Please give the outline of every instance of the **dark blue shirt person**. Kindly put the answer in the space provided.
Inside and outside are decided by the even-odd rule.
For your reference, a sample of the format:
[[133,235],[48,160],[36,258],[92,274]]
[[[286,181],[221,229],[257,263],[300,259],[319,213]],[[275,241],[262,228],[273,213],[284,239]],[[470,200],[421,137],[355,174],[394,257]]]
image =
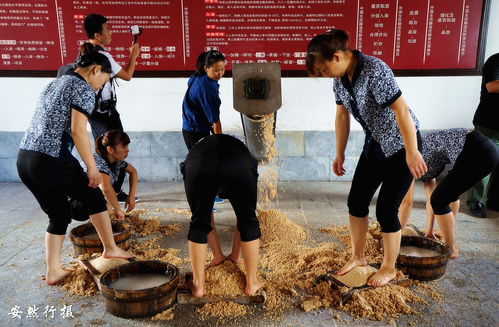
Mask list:
[[182,115],[183,119],[183,124],[182,129],[187,131],[202,132],[210,132],[212,124],[219,121],[221,100],[219,96],[219,85],[217,80],[213,80],[206,74],[200,76],[195,74],[188,79],[188,90],[184,96],[183,105],[183,111]]

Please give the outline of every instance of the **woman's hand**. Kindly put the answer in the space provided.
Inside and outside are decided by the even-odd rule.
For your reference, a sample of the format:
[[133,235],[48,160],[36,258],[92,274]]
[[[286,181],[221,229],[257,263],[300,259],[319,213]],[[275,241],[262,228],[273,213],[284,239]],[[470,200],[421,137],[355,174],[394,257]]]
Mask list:
[[88,186],[94,188],[98,187],[101,182],[101,175],[99,171],[98,171],[96,167],[92,167],[87,169],[87,176],[89,180],[89,182]]
[[437,239],[436,235],[433,232],[433,231],[426,230],[424,234],[425,237],[432,239]]
[[125,215],[121,209],[119,208],[115,209],[114,208],[115,219],[121,221],[123,221],[125,219]]
[[334,174],[338,176],[342,176],[344,175],[346,171],[343,166],[345,159],[345,157],[341,155],[337,155],[334,160],[333,163],[333,170]]
[[129,195],[126,200],[125,204],[125,208],[127,213],[131,211],[135,208],[135,196]]
[[417,179],[421,177],[426,173],[428,169],[426,164],[420,152],[418,151],[411,152],[407,151],[406,154],[406,162],[409,169],[412,175],[415,179]]

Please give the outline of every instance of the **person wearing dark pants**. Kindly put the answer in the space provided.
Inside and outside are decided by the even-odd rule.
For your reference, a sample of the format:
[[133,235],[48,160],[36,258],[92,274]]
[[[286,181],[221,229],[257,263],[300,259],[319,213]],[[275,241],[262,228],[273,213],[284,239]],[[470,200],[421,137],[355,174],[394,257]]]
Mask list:
[[[81,57],[73,74],[63,76],[51,82],[42,92],[29,127],[21,142],[17,162],[17,170],[22,181],[33,194],[49,218],[49,224],[46,231],[45,238],[47,271],[46,276],[46,283],[52,285],[66,277],[71,272],[61,266],[60,257],[65,233],[71,220],[71,213],[68,196],[84,202],[88,208],[88,213],[104,247],[103,258],[132,258],[132,254],[120,249],[114,242],[110,220],[102,192],[97,187],[100,182],[100,176],[93,158],[87,132],[87,122],[95,103],[95,93],[109,78],[111,67],[108,59],[102,54],[94,53]],[[89,169],[86,175],[71,151],[74,146]]]
[[[482,69],[482,76],[480,102],[474,116],[473,122],[475,129],[488,138],[499,148],[499,53],[496,53],[487,59]],[[499,173],[492,173],[490,177],[486,176],[480,180],[468,190],[467,199],[467,206],[472,215],[482,218],[486,217],[486,208],[495,211],[499,211]]]
[[243,143],[232,136],[221,134],[216,134],[204,138],[193,146],[181,166],[187,198],[192,214],[188,237],[189,252],[193,275],[191,289],[193,296],[200,297],[204,295],[204,275],[207,250],[208,234],[212,231],[211,216],[213,201],[217,193],[218,187],[222,186],[226,191],[227,196],[235,212],[240,238],[240,242],[246,273],[246,282],[245,293],[252,296],[262,285],[257,276],[257,271],[259,256],[259,239],[261,235],[258,220],[255,213],[257,198],[257,182],[258,178],[257,163]]
[[[220,119],[220,112],[221,100],[219,94],[219,85],[218,81],[222,78],[225,72],[225,58],[223,54],[215,50],[211,50],[199,54],[196,64],[196,72],[189,79],[187,83],[188,87],[185,94],[182,105],[182,132],[185,143],[189,151],[200,139],[212,134],[222,134],[222,125]],[[229,256],[225,257],[219,244],[213,216],[212,221],[213,228],[208,240],[210,247],[213,252],[213,260],[209,265],[216,265],[222,263],[226,258],[239,263],[240,250],[236,241],[233,242],[234,248]],[[217,204],[224,201],[216,195],[215,201]],[[216,210],[213,206],[211,211],[215,212]]]
[[413,178],[418,178],[426,172],[427,168],[419,149],[419,122],[406,103],[390,68],[379,59],[348,48],[348,35],[344,30],[334,29],[326,33],[315,36],[309,43],[306,64],[310,76],[334,77],[333,87],[336,103],[335,133],[336,137],[336,156],[333,163],[333,172],[338,176],[345,175],[345,151],[350,130],[350,114],[361,124],[366,135],[364,149],[355,172],[348,200],[351,235],[352,257],[337,273],[343,276],[355,267],[368,265],[365,259],[365,248],[368,225],[369,204],[377,188],[381,185],[380,197],[377,202],[376,216],[381,226],[383,234],[383,261],[381,267],[366,283],[370,286],[383,286],[396,277],[395,263],[399,252],[401,235],[398,213],[398,208],[410,185]]
[[[431,238],[436,238],[441,235],[439,231],[434,231],[434,226],[435,218],[430,201],[431,195],[437,184],[436,179],[445,169],[446,165],[453,166],[463,147],[469,130],[465,128],[454,128],[450,129],[436,130],[426,133],[422,138],[422,152],[423,158],[428,167],[428,171],[417,181],[423,181],[426,198],[425,209],[426,217],[426,223],[425,236]],[[403,200],[399,212],[400,223],[403,231],[405,227],[412,212],[415,181],[413,181],[409,190]],[[459,199],[451,203],[451,207],[454,214],[458,212],[460,204]]]
[[497,175],[499,168],[499,151],[494,143],[488,138],[476,130],[468,133],[464,146],[455,163],[453,168],[445,178],[441,181],[433,192],[431,198],[431,204],[441,230],[443,235],[443,241],[448,245],[452,252],[451,258],[456,258],[458,255],[458,251],[455,241],[455,217],[450,207],[450,203],[457,200],[459,196],[477,182],[492,172]]

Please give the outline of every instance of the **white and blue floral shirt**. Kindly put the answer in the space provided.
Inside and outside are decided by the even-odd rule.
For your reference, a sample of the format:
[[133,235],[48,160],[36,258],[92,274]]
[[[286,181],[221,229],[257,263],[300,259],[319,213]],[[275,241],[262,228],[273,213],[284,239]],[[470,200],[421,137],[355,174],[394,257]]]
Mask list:
[[50,82],[42,92],[36,104],[34,113],[30,125],[21,142],[20,147],[22,149],[34,151],[58,158],[66,158],[71,155],[71,151],[74,145],[71,133],[71,109],[75,109],[89,117],[93,110],[95,105],[95,94],[91,86],[79,75],[75,73],[71,75],[65,75]]
[[422,136],[422,146],[423,144],[422,155],[424,160],[428,167],[428,171],[421,177],[417,180],[426,181],[431,180],[441,174],[444,169],[446,164],[453,166],[457,158],[461,152],[465,142],[468,130],[464,128],[455,128],[453,129],[437,130],[427,133]]
[[[336,104],[344,106],[362,126],[368,138],[371,138],[379,144],[385,157],[389,157],[399,151],[404,147],[402,136],[397,124],[395,113],[388,107],[400,97],[402,93],[395,80],[392,70],[381,60],[375,57],[365,55],[355,49],[353,53],[358,58],[351,83],[346,75],[341,78],[335,78],[333,84],[333,88],[336,100]],[[419,121],[409,108],[410,114],[413,120],[416,129],[419,129]]]

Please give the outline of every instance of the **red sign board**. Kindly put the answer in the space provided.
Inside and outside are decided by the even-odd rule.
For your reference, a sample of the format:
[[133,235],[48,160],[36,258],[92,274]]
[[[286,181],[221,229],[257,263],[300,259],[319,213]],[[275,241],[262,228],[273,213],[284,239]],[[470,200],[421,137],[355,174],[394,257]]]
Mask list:
[[130,25],[138,25],[144,30],[138,41],[141,47],[137,71],[170,72],[193,71],[198,53],[210,49],[217,49],[226,55],[229,71],[231,63],[280,62],[283,71],[303,70],[307,44],[312,37],[334,27],[347,30],[350,35],[350,46],[370,55],[378,56],[394,70],[433,70],[437,69],[476,70],[480,51],[480,37],[483,18],[487,5],[487,0],[267,0],[109,0],[105,1],[75,0],[0,0],[0,71],[55,71],[61,65],[74,61],[79,44],[88,39],[83,30],[83,18],[90,13],[98,13],[108,17],[113,42],[107,49],[120,64],[126,65],[132,40]]

